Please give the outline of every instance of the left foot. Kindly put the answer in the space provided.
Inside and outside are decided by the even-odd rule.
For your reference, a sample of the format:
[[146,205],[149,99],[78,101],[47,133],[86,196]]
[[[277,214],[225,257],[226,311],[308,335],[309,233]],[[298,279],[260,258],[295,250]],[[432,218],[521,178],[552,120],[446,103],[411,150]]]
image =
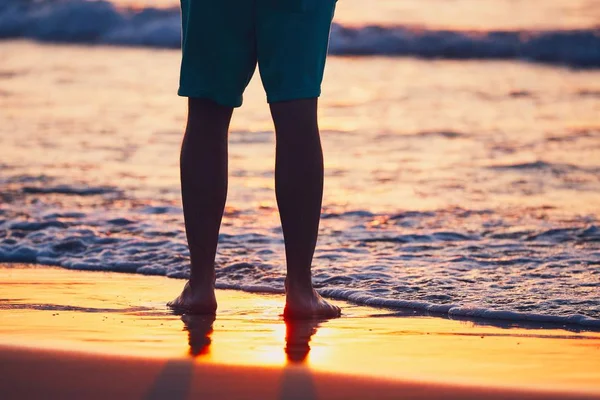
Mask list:
[[206,314],[213,315],[216,313],[217,305],[214,288],[214,285],[206,287],[192,286],[188,280],[181,294],[175,299],[166,305],[178,313],[199,314]]

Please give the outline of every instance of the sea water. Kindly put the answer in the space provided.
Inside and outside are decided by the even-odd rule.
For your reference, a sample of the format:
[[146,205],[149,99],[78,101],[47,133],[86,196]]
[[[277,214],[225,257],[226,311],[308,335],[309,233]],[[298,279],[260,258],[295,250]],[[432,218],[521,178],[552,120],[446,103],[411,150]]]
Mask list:
[[[326,164],[325,195],[319,241],[313,264],[315,286],[325,295],[371,305],[427,311],[455,317],[487,317],[516,322],[528,320],[600,327],[600,53],[599,10],[594,1],[373,1],[365,11],[364,0],[339,0],[319,114]],[[0,97],[0,262],[29,262],[85,270],[105,270],[186,278],[189,268],[179,191],[178,158],[185,118],[185,100],[176,97],[179,60],[179,14],[173,2],[7,1],[0,6]],[[230,183],[217,260],[217,286],[254,291],[282,291],[285,273],[284,248],[273,190],[274,131],[259,79],[253,80],[245,95],[244,106],[235,112],[230,135]]]

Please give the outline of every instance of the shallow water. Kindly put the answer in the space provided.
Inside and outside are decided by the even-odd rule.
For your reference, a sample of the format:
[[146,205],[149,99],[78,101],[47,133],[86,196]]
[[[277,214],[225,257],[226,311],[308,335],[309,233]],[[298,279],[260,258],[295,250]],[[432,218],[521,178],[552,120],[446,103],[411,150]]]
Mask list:
[[[414,308],[454,315],[600,325],[600,118],[600,71],[578,70],[509,61],[431,61],[403,58],[331,58],[329,62],[320,111],[326,160],[326,187],[320,240],[314,263],[315,282],[323,294],[366,304]],[[188,266],[178,187],[178,155],[185,115],[185,102],[175,96],[179,57],[177,50],[42,45],[22,41],[0,42],[0,145],[2,149],[0,176],[0,261],[29,261],[75,269],[108,270],[187,277]],[[260,83],[255,79],[246,93],[244,107],[235,112],[230,141],[230,186],[218,257],[218,287],[281,292],[284,278],[283,245],[273,191],[274,143],[270,118]]]

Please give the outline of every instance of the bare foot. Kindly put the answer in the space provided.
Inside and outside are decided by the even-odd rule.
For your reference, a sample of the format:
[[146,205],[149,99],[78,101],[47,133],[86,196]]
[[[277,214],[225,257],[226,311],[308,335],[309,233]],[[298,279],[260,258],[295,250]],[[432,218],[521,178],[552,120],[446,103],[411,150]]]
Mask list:
[[290,290],[289,287],[286,291],[286,304],[284,310],[284,317],[292,319],[330,318],[335,318],[341,316],[341,310],[340,308],[325,301],[314,289],[310,288],[303,290]]
[[216,314],[217,304],[214,289],[214,287],[205,287],[207,288],[193,287],[188,280],[181,294],[175,299],[166,305],[178,313],[199,314]]

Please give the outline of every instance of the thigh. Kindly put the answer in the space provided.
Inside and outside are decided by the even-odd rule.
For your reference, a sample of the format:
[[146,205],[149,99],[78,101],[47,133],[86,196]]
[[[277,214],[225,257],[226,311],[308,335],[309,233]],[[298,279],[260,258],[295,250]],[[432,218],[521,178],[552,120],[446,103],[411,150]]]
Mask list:
[[269,103],[306,98],[318,97],[320,93],[329,40],[330,31],[336,0],[257,0],[256,34],[258,62],[262,81],[266,91]]
[[253,74],[256,64],[254,2],[247,0],[181,0],[182,16],[182,56],[179,95],[190,97],[208,98],[222,105],[233,107],[241,105],[243,92]]

